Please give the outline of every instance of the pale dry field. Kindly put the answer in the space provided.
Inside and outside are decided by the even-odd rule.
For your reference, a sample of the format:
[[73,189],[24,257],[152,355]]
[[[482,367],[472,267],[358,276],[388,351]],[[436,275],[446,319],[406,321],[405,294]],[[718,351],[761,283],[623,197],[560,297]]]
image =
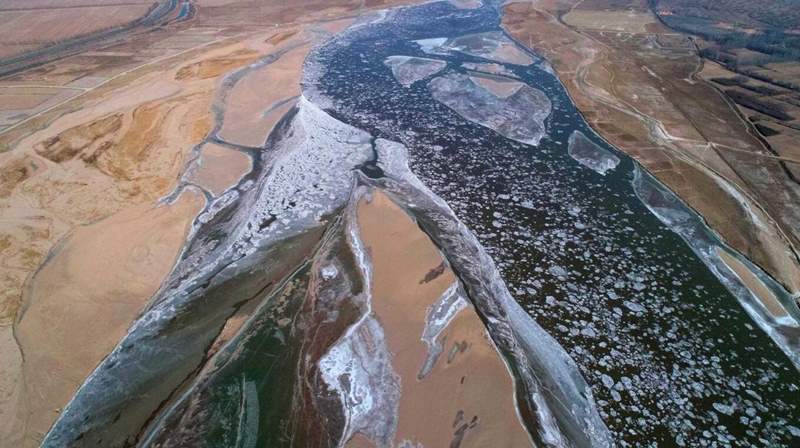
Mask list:
[[654,25],[658,20],[648,12],[635,11],[631,10],[627,11],[610,11],[573,9],[562,17],[565,23],[576,28],[635,33],[642,33],[647,32],[650,25]]
[[127,24],[145,15],[154,2],[133,0],[122,5],[105,2],[95,2],[89,5],[84,2],[77,6],[70,5],[71,2],[52,1],[42,2],[37,6],[17,4],[12,7],[4,3],[0,5],[0,58],[7,57],[69,38]]

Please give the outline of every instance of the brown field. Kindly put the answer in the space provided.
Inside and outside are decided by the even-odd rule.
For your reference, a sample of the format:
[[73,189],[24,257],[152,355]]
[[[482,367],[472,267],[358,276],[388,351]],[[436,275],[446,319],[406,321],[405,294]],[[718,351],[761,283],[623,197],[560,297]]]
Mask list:
[[770,63],[764,67],[771,71],[783,74],[788,77],[794,76],[796,81],[796,77],[800,76],[800,64],[793,62],[784,62],[780,63]]
[[4,2],[0,7],[0,58],[7,57],[69,38],[130,23],[146,14],[152,5],[152,1],[135,0],[121,5],[95,1],[81,2],[78,6],[75,2],[65,1],[45,1],[34,4],[27,2]]
[[647,2],[635,0],[578,2],[571,0],[544,0],[534,4],[513,2],[505,7],[503,26],[521,42],[528,44],[549,60],[578,107],[593,127],[610,142],[635,158],[699,212],[725,240],[778,279],[792,291],[800,291],[800,264],[798,260],[800,208],[790,204],[800,204],[800,187],[787,173],[786,164],[758,140],[756,131],[717,90],[696,75],[704,67],[689,39],[657,23],[648,25],[648,33],[634,35],[569,26],[562,18],[578,11],[585,17],[598,17],[596,13],[614,11],[648,13]]
[[779,85],[790,87],[796,91],[800,91],[800,63],[796,62],[784,62],[780,63],[772,63],[761,66],[748,67],[742,71],[752,75],[761,79],[768,79]]
[[[736,105],[747,119],[755,125],[756,130],[769,145],[774,157],[784,161],[786,168],[796,179],[800,179],[800,145],[796,142],[800,141],[800,101],[794,101],[799,96],[796,91],[732,71],[721,65],[710,61],[706,61],[699,76],[718,88],[738,92],[757,101],[775,105],[792,118],[788,120],[782,120],[747,107],[741,104]],[[786,67],[792,67],[791,63]]]
[[657,23],[657,19],[649,12],[631,10],[626,12],[616,11],[595,10],[573,9],[562,17],[563,21],[570,26],[582,29],[589,29],[607,31],[615,31],[633,33],[643,33],[648,31],[651,27]]

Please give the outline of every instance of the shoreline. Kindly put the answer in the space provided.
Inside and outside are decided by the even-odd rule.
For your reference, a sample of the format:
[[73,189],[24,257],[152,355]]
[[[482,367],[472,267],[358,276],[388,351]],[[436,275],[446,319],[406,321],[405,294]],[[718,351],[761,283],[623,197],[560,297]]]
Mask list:
[[[616,84],[624,82],[615,80],[614,65],[607,53],[620,54],[611,44],[597,41],[583,31],[573,29],[560,18],[566,13],[551,2],[530,3],[510,2],[502,8],[502,28],[519,44],[533,49],[548,61],[573,102],[597,135],[614,147],[633,158],[699,213],[726,242],[753,261],[793,293],[800,291],[800,263],[795,255],[787,255],[786,248],[791,252],[793,246],[784,232],[766,212],[762,204],[753,201],[753,192],[741,190],[744,181],[733,182],[731,178],[739,179],[723,159],[698,160],[692,153],[708,154],[687,133],[696,132],[681,128],[693,124],[688,118],[683,122],[675,118],[665,123],[653,117],[668,113],[669,109],[653,109],[652,118],[627,101],[628,89],[621,93],[615,90]],[[733,219],[743,211],[750,210],[759,216],[752,219],[769,223],[767,227],[759,227],[748,220]],[[721,182],[739,190],[737,198],[720,186]],[[740,126],[738,111],[727,110],[736,118],[732,126]],[[661,30],[647,24],[647,32],[657,35]],[[601,80],[598,73],[603,69],[611,78]],[[677,128],[679,133],[672,135],[664,126]],[[714,98],[720,98],[717,91],[707,86]],[[649,86],[647,79],[640,76],[644,86]],[[608,124],[612,116],[617,127]],[[760,241],[755,247],[749,243],[753,240]],[[587,75],[598,78],[589,82]],[[748,132],[747,126],[741,125],[743,131]]]

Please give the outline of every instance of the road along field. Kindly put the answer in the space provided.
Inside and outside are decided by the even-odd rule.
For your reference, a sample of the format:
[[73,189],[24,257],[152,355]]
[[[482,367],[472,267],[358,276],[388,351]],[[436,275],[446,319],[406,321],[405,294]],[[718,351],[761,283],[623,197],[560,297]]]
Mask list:
[[[657,21],[644,1],[632,0],[623,2],[547,0],[533,3],[516,1],[505,6],[503,25],[517,40],[545,56],[590,124],[608,141],[635,158],[704,217],[727,242],[750,258],[796,294],[800,289],[800,266],[797,249],[800,245],[800,206],[800,185],[791,174],[799,168],[792,155],[778,156],[766,148],[729,100],[697,75],[704,66],[689,38],[666,28]],[[624,26],[608,30],[606,17],[609,13],[629,17]]]

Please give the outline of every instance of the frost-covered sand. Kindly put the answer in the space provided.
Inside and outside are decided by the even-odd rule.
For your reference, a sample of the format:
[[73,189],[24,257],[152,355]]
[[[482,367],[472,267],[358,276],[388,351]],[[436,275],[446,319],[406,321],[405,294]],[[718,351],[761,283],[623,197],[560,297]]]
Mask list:
[[[84,78],[79,96],[3,133],[2,144],[10,150],[0,154],[0,211],[5,219],[0,224],[0,250],[4,259],[0,281],[0,446],[36,446],[85,378],[118,342],[164,280],[183,247],[191,223],[207,199],[221,194],[252,168],[248,151],[221,140],[198,145],[221,130],[234,143],[261,146],[274,125],[291,108],[299,90],[301,66],[312,41],[321,39],[347,25],[353,19],[330,20],[347,11],[335,8],[322,25],[313,22],[239,34],[235,25],[215,37],[205,27],[202,32],[181,31],[183,50],[160,46],[144,35],[119,46],[121,53],[143,51],[151,55],[140,68],[132,55],[129,71],[110,81],[108,77],[123,70],[103,66],[104,59],[71,69],[69,60],[57,61],[17,76],[26,84],[69,83],[69,76]],[[260,61],[262,65],[234,79],[227,76]],[[166,202],[160,201],[179,185],[189,186],[181,195],[176,190]],[[168,27],[159,31],[161,39],[175,31]],[[223,98],[219,94],[234,84],[238,87]]]

